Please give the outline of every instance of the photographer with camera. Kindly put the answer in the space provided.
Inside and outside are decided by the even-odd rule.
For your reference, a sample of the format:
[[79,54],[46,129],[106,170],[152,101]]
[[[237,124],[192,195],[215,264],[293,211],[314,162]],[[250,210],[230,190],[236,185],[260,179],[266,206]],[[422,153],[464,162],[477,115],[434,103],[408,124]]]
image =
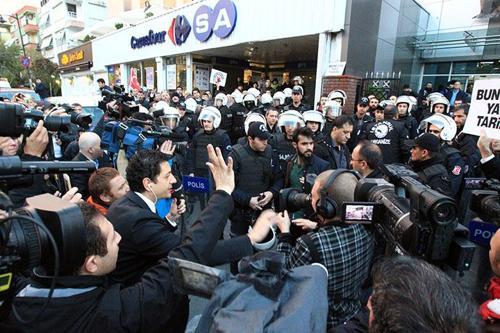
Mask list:
[[352,170],[326,170],[316,178],[311,193],[310,205],[317,216],[316,221],[319,225],[318,229],[296,239],[290,234],[291,221],[286,210],[275,216],[276,222],[280,230],[277,250],[285,255],[285,265],[290,268],[311,264],[318,261],[328,269],[328,293],[329,303],[328,326],[332,327],[353,317],[361,307],[360,295],[361,287],[369,275],[374,250],[372,233],[360,224],[344,224],[341,219],[341,209],[343,201],[353,201],[354,191],[358,178]]
[[[106,275],[114,270],[120,250],[121,235],[115,231],[112,224],[96,210],[82,202],[80,209],[83,220],[80,227],[85,231],[85,244],[80,262],[71,262],[71,267],[66,267],[65,272],[74,271],[57,279],[54,294],[41,316],[29,323],[22,322],[31,319],[43,308],[47,298],[47,289],[52,281],[50,277],[51,267],[44,267],[37,269],[33,280],[18,293],[13,302],[17,316],[12,313],[8,320],[11,327],[26,332],[69,331],[135,331],[143,331],[156,332],[167,331],[182,332],[186,322],[175,316],[180,303],[185,296],[178,294],[174,291],[172,273],[164,256],[159,256],[160,261],[155,261],[136,282],[128,286],[108,282]],[[230,195],[234,187],[234,175],[232,169],[232,162],[225,163],[220,150],[214,151],[213,147],[209,146],[209,164],[217,189],[211,197],[207,208],[169,254],[174,257],[203,264],[209,263],[211,255],[232,209],[232,200]],[[254,228],[248,240],[257,241],[267,233],[271,223],[263,221],[260,228]],[[172,320],[179,322],[180,326],[171,325]],[[169,171],[164,166],[162,171]]]

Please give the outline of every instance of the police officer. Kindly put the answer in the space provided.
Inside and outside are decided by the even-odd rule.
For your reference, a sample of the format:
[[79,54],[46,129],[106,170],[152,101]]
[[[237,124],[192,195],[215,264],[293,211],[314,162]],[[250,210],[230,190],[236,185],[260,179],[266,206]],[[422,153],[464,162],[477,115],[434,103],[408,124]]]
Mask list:
[[[279,168],[274,162],[272,156],[272,150],[268,143],[271,135],[267,130],[265,124],[258,122],[253,122],[249,125],[248,132],[247,141],[241,144],[236,144],[233,148],[230,154],[233,161],[233,168],[235,176],[235,188],[232,194],[235,204],[234,209],[230,217],[231,223],[231,237],[247,234],[249,226],[253,224],[259,216],[261,211],[271,207],[273,197],[279,194],[280,186]],[[233,273],[238,272],[234,264],[231,268]]]
[[219,93],[215,96],[214,103],[216,108],[220,111],[221,115],[221,120],[220,129],[224,130],[229,133],[231,132],[232,128],[233,119],[233,115],[232,113],[227,106],[227,102],[228,100],[227,96],[223,93]]
[[235,144],[239,138],[245,136],[244,125],[245,118],[248,112],[247,108],[243,104],[243,94],[237,89],[230,95],[234,98],[234,102],[229,108],[232,114],[232,118],[233,120],[232,125],[232,129],[230,135],[232,144]]
[[334,101],[338,103],[343,107],[345,105],[347,97],[347,95],[343,90],[337,89],[338,90],[334,90],[329,93],[328,98],[329,101]]
[[[393,119],[395,112],[395,105],[390,101],[385,100],[379,103],[378,110],[384,110],[384,119],[367,125],[365,132],[361,138],[365,138],[375,144],[381,149],[384,159],[384,163],[388,164],[395,163],[405,163],[408,159],[408,150],[404,143],[408,138],[408,132],[404,124]],[[378,112],[374,115],[378,118]]]
[[[248,132],[250,125],[254,122],[262,123],[262,124],[266,125],[266,121],[265,117],[261,114],[257,112],[251,112],[253,113],[248,113],[244,123],[244,131],[245,135],[241,137],[237,140],[237,143],[242,145],[246,143],[248,143]],[[268,143],[273,140],[272,136],[268,141]]]
[[273,106],[276,108],[281,112],[283,109],[285,105],[285,95],[282,91],[278,91],[274,93],[273,98]]
[[272,147],[275,157],[279,164],[282,171],[287,159],[291,156],[295,154],[295,149],[293,145],[293,135],[296,130],[301,127],[305,126],[302,116],[298,111],[290,110],[291,111],[286,111],[279,116],[278,125],[281,129],[281,133],[274,135],[270,143]]
[[452,118],[442,114],[435,114],[430,117],[422,121],[426,133],[431,133],[440,139],[441,143],[441,147],[440,152],[444,160],[444,165],[447,171],[450,181],[452,197],[458,198],[465,172],[465,161],[462,159],[459,151],[448,144],[454,138],[456,131],[456,126]]
[[373,122],[375,118],[373,118],[367,114],[369,107],[369,101],[367,97],[362,97],[359,101],[356,107],[356,111],[352,117],[353,129],[352,135],[347,143],[347,145],[350,151],[353,151],[355,146],[359,143],[359,137],[364,131],[367,124]]
[[396,103],[396,107],[397,111],[396,120],[402,122],[408,131],[409,137],[411,139],[415,138],[417,135],[418,124],[415,118],[410,114],[410,109],[411,111],[413,105],[411,99],[410,101],[410,96],[402,95],[397,98]]
[[286,111],[293,110],[297,111],[301,113],[305,111],[310,110],[310,107],[302,103],[303,95],[303,91],[302,87],[297,85],[292,88],[292,102],[288,105],[284,107],[285,112]]
[[208,178],[209,174],[206,164],[208,161],[208,153],[207,148],[208,144],[212,144],[214,148],[218,147],[226,159],[231,149],[231,145],[229,137],[225,131],[219,128],[221,121],[221,116],[219,110],[213,106],[203,107],[198,119],[202,127],[194,136],[189,149],[188,172],[192,175]]
[[335,101],[327,101],[324,106],[323,109],[323,114],[325,118],[325,124],[324,124],[322,132],[327,136],[329,136],[333,127],[333,120],[342,114],[342,108],[341,104]]
[[324,160],[328,160],[328,151],[324,145],[320,144],[326,140],[327,136],[322,132],[325,120],[321,112],[315,110],[311,110],[303,113],[303,118],[307,128],[308,128],[312,131],[312,135],[314,142],[314,154],[320,158]]
[[414,140],[407,140],[406,144],[411,147],[411,156],[409,164],[413,171],[417,173],[421,182],[427,185],[433,189],[447,196],[452,196],[451,186],[447,171],[443,164],[443,161],[439,153],[440,149],[440,142],[439,138],[432,134],[428,133],[423,133],[415,138]]

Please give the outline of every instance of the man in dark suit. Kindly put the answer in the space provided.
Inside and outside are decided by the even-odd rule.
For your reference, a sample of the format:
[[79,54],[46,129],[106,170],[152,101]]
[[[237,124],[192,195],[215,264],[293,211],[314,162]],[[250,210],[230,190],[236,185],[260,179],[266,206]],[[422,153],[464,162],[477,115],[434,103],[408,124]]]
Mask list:
[[[113,280],[129,285],[137,282],[146,270],[154,266],[159,260],[168,256],[169,252],[180,244],[181,238],[173,232],[177,226],[177,220],[185,209],[185,205],[178,205],[175,199],[167,216],[163,218],[157,214],[155,204],[159,199],[171,197],[172,187],[176,182],[167,159],[167,155],[159,151],[143,150],[138,152],[130,159],[127,169],[127,180],[131,191],[127,195],[113,203],[108,211],[108,218],[122,238],[120,246],[116,268],[111,276]],[[215,265],[238,260],[253,253],[253,245],[263,240],[269,229],[262,233],[263,225],[255,225],[248,234],[227,240],[218,241],[210,256],[209,265]],[[186,296],[179,306],[170,327],[175,327],[172,331],[180,332],[184,330],[188,314],[188,300]]]
[[[99,136],[92,132],[82,133],[78,141],[79,152],[73,159],[73,161],[93,161],[96,165],[96,169],[103,167],[110,167],[111,163],[107,157],[103,152],[101,148],[101,140]],[[91,175],[87,173],[78,173],[70,176],[71,182],[73,187],[78,187],[79,192],[85,200],[89,195],[88,188],[88,181]]]
[[333,120],[333,127],[329,137],[323,142],[318,144],[323,145],[328,149],[329,156],[328,160],[331,169],[349,169],[351,156],[349,149],[346,144],[350,138],[353,130],[353,124],[350,116],[342,115]]
[[450,101],[450,111],[453,111],[454,107],[455,101],[461,100],[464,103],[469,103],[470,99],[469,95],[463,90],[461,89],[461,85],[460,81],[457,80],[453,82],[453,89],[449,90],[444,94],[446,98]]

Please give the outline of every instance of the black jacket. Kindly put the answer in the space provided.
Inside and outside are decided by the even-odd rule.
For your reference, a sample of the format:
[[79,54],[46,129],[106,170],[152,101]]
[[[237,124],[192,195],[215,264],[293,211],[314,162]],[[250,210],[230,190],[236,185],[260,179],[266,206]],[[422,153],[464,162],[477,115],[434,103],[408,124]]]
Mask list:
[[[71,182],[72,187],[78,187],[79,191],[77,192],[81,193],[83,198],[85,199],[89,196],[88,187],[88,181],[90,177],[91,173],[75,173],[70,176]],[[112,167],[111,161],[107,155],[103,153],[103,157],[98,160],[98,168],[107,167]],[[73,161],[90,161],[88,158],[79,152],[73,159]]]
[[[347,143],[347,145],[350,151],[353,151],[355,147],[358,143],[360,139],[360,137],[364,132],[367,125],[375,121],[375,119],[367,114],[364,115],[362,119],[359,119],[356,114],[352,114],[351,120],[353,124],[353,130],[351,134],[351,136]],[[358,122],[361,121],[361,123]]]
[[[329,163],[326,161],[320,158],[314,154],[312,154],[311,158],[307,160],[304,170],[304,176],[308,174],[314,174],[318,175],[323,172],[329,169]],[[288,159],[286,163],[286,168],[284,171],[284,188],[290,187],[290,180],[289,180],[291,172],[294,162],[297,158],[297,154]]]
[[366,139],[377,145],[381,149],[384,163],[386,164],[399,163],[404,163],[408,160],[409,154],[409,148],[405,146],[405,141],[409,138],[408,131],[403,123],[397,121],[392,119],[387,119],[377,123],[375,122],[368,124],[362,138],[360,139]]
[[410,165],[413,171],[417,173],[422,183],[439,192],[445,195],[449,196],[453,198],[453,195],[451,187],[451,183],[447,171],[443,165],[444,162],[441,156],[438,155],[434,157],[424,161],[410,161]]
[[[156,264],[161,258],[165,258],[169,252],[180,244],[181,240],[179,236],[173,233],[172,225],[151,211],[145,202],[134,192],[130,191],[126,196],[113,203],[108,211],[107,217],[114,226],[116,231],[122,236],[116,269],[111,276],[117,281],[128,285],[137,282],[145,271]],[[208,260],[209,264],[215,265],[237,260],[252,253],[253,249],[247,235],[227,240],[219,241],[216,245]]]
[[485,163],[480,163],[480,167],[483,172],[487,178],[491,178],[500,179],[500,157],[498,156],[494,156],[493,159],[492,159]]
[[[350,166],[351,155],[349,150],[347,146],[345,145],[341,146],[341,150],[339,155],[337,156],[337,152],[334,151],[334,149],[338,150],[337,148],[333,146],[332,140],[330,136],[328,136],[325,141],[319,144],[322,145],[327,149],[328,153],[328,158],[327,163],[328,161],[330,165],[330,169],[349,168]],[[340,155],[345,155],[344,156],[346,160],[347,164],[348,165],[344,166],[338,165],[337,160]]]
[[50,95],[49,89],[42,83],[38,83],[35,87],[35,92],[39,95],[41,99],[45,99],[49,97]]
[[[54,297],[42,316],[30,325],[22,325],[11,315],[8,320],[9,324],[25,332],[175,332],[174,328],[167,326],[176,310],[179,300],[185,297],[174,293],[172,275],[165,261],[161,260],[157,265],[148,269],[138,282],[128,287],[118,284],[111,284],[105,276],[75,276],[59,277],[55,291],[62,297]],[[211,197],[206,208],[177,247],[170,252],[171,256],[208,265],[210,254],[223,230],[233,206],[231,197],[223,191],[216,191]],[[23,297],[19,295],[14,300],[15,307],[20,316],[25,319],[32,318],[39,312],[46,300],[46,296]],[[31,285],[36,288],[49,288],[50,280],[38,278]],[[75,288],[70,290],[62,288]]]

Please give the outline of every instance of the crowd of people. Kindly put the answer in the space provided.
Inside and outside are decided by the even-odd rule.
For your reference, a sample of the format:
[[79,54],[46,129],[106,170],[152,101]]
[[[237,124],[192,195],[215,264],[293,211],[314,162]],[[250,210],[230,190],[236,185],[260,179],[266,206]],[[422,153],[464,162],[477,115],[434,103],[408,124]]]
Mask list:
[[[479,309],[465,290],[438,268],[418,258],[380,255],[373,228],[362,224],[344,224],[338,209],[332,209],[333,178],[338,170],[353,170],[362,178],[383,178],[382,165],[398,163],[415,172],[420,182],[461,204],[465,177],[498,178],[500,173],[500,141],[490,139],[483,132],[479,137],[462,132],[469,110],[470,97],[461,88],[460,81],[452,82],[446,91],[436,92],[429,83],[415,96],[407,86],[399,97],[361,96],[356,101],[355,111],[346,109],[346,100],[355,98],[338,89],[323,95],[315,108],[305,103],[301,77],[279,84],[264,77],[247,85],[239,81],[237,89],[228,94],[219,86],[212,92],[193,89],[188,95],[181,86],[171,92],[133,90],[129,95],[98,80],[103,99],[104,116],[94,128],[70,124],[65,131],[48,131],[41,120],[33,132],[20,137],[0,137],[2,156],[18,155],[24,160],[42,160],[93,161],[96,170],[91,174],[73,173],[66,177],[33,174],[31,184],[4,188],[14,205],[21,208],[27,198],[41,193],[52,193],[78,204],[85,223],[87,250],[84,261],[75,264],[75,274],[58,278],[55,293],[43,316],[33,323],[24,323],[11,313],[5,322],[22,331],[161,331],[184,332],[189,317],[189,298],[175,291],[166,258],[171,256],[211,266],[229,263],[232,274],[239,274],[238,261],[259,251],[278,251],[287,270],[319,262],[328,272],[326,328],[331,332],[477,332],[481,327]],[[29,317],[44,307],[50,283],[43,266],[19,280],[13,302],[17,313]],[[293,213],[273,211],[284,187],[310,194],[310,207]],[[208,179],[208,193],[183,193],[182,180],[187,175]],[[490,256],[494,274],[500,258],[500,243],[492,241]],[[47,103],[38,107],[48,115],[65,108]],[[500,317],[500,312],[480,312],[488,322]],[[73,104],[70,112],[83,115],[82,105]],[[184,226],[189,215],[195,221],[192,225]],[[230,224],[228,236],[223,233],[226,222]]]

